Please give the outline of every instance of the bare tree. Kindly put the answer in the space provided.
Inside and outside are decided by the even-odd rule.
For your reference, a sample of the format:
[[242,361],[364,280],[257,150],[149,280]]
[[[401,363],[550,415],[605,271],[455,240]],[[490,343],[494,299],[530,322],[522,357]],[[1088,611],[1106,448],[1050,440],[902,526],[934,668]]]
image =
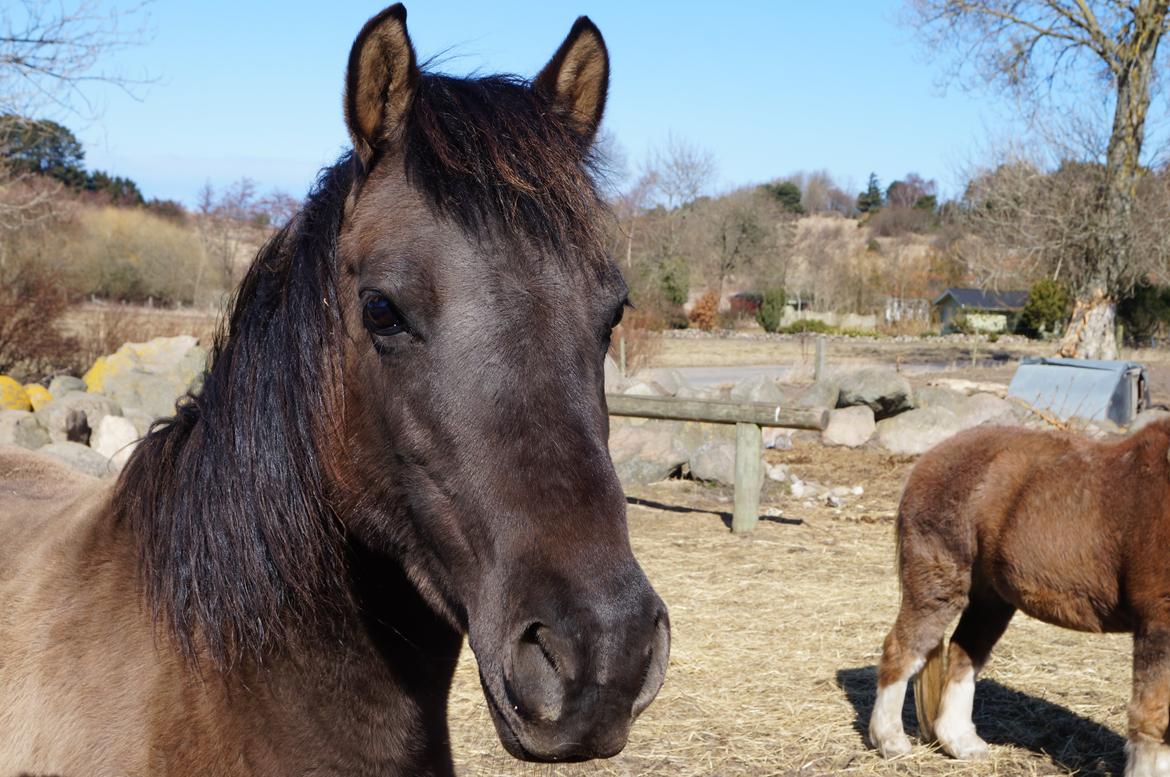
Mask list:
[[756,187],[749,187],[725,195],[711,202],[704,215],[702,229],[710,236],[711,248],[707,279],[722,298],[726,281],[731,277],[753,269],[767,255],[775,250],[776,231],[770,226],[782,216],[773,198],[760,192]]
[[640,217],[650,205],[657,188],[658,175],[654,170],[645,170],[628,188],[617,194],[612,203],[612,208],[616,219],[619,238],[624,241],[624,246],[615,246],[615,253],[622,248],[627,269],[632,268],[635,238],[639,236]]
[[26,115],[47,105],[72,113],[83,113],[92,108],[87,87],[96,83],[113,84],[126,89],[147,83],[148,77],[136,77],[102,68],[102,64],[112,53],[140,43],[146,37],[145,2],[125,8],[105,8],[96,0],[69,3],[58,0],[14,0],[0,7],[0,112]]
[[612,199],[616,226],[613,245],[615,253],[623,255],[629,278],[638,298],[645,301],[649,298],[672,305],[685,301],[691,268],[709,253],[709,240],[693,222],[698,203],[709,188],[715,173],[715,163],[710,153],[671,135],[664,145],[653,150],[632,183]]
[[296,214],[300,209],[302,204],[300,200],[285,192],[274,189],[267,195],[259,199],[256,205],[256,211],[270,227],[278,229],[286,225]]
[[960,206],[960,223],[968,233],[956,244],[956,252],[982,287],[1000,289],[1049,277],[1077,289],[1091,282],[1092,265],[1081,260],[1086,243],[1092,240],[1095,223],[1083,215],[1096,205],[1103,175],[1102,165],[1067,162],[1048,173],[1043,162],[1025,157],[1008,157],[992,169],[977,173],[968,184]]
[[[214,263],[226,288],[233,289],[237,280],[237,271],[268,234],[273,217],[265,202],[257,196],[255,181],[244,176],[220,193],[208,182],[197,193],[196,226],[205,255]],[[289,203],[281,203],[277,207],[284,209]]]
[[[0,115],[27,116],[49,109],[91,117],[93,113],[88,88],[98,83],[111,84],[129,90],[150,80],[146,77],[134,78],[100,67],[110,54],[142,41],[146,34],[142,3],[124,9],[104,8],[95,0],[67,3],[56,0],[14,0],[0,5]],[[19,125],[6,121],[7,130],[0,133],[0,233],[18,231],[56,216],[58,211],[54,206],[60,187],[4,162],[15,139],[9,135]]]
[[1076,307],[1060,349],[1062,354],[1101,358],[1115,358],[1117,349],[1114,327],[1116,302],[1138,272],[1132,257],[1133,209],[1142,176],[1141,159],[1153,84],[1159,69],[1159,47],[1168,25],[1169,0],[908,0],[912,17],[937,52],[956,49],[958,69],[971,66],[980,81],[1002,87],[1036,104],[1058,94],[1062,86],[1098,79],[1107,85],[1114,110],[1102,161],[1102,177],[1091,206],[1081,214],[1091,230],[1086,240],[1068,260],[1083,264],[1082,281],[1075,287]]
[[669,135],[665,145],[652,151],[648,170],[655,171],[657,182],[656,190],[663,205],[669,210],[674,210],[694,201],[709,187],[715,175],[716,167],[713,155],[707,150],[698,147],[674,135]]

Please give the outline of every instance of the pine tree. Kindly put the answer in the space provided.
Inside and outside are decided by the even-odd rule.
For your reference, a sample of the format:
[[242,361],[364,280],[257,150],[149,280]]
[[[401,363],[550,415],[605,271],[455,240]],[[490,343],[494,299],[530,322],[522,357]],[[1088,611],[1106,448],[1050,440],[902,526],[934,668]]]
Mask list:
[[857,201],[857,209],[862,213],[871,213],[881,209],[884,200],[879,181],[875,173],[871,173],[866,191],[859,194]]

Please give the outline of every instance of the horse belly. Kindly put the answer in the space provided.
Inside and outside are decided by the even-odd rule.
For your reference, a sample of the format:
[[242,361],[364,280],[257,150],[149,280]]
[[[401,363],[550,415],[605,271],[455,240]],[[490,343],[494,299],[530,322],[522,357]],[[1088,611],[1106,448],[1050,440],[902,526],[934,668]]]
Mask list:
[[1108,543],[1099,541],[1100,534],[1078,525],[1077,513],[1068,512],[1069,520],[1062,537],[1048,525],[1021,526],[1019,522],[996,543],[997,547],[983,567],[983,584],[989,584],[1004,599],[1032,617],[1061,627],[1088,632],[1132,631],[1132,615],[1122,597],[1121,577],[1115,552]]

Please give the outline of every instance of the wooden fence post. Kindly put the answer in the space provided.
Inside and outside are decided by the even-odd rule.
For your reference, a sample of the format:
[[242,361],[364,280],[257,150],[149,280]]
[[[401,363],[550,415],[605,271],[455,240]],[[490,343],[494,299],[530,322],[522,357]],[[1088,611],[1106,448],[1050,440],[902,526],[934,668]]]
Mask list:
[[826,354],[826,339],[824,335],[819,335],[816,340],[815,360],[814,371],[814,381],[819,382],[824,377]]
[[623,379],[627,376],[626,343],[624,332],[619,336],[619,373]]
[[732,520],[732,532],[738,534],[750,533],[756,526],[758,517],[762,462],[761,454],[762,446],[762,434],[760,426],[754,423],[736,422],[736,453],[735,464],[734,509]]

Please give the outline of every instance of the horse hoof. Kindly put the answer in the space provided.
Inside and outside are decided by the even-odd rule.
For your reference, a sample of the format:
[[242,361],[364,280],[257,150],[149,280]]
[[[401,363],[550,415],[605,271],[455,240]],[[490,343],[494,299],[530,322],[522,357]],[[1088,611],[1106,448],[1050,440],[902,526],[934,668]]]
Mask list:
[[912,747],[911,741],[905,734],[900,734],[876,743],[877,749],[882,758],[890,759],[910,754]]
[[969,761],[985,759],[989,754],[989,746],[971,730],[949,741],[939,737],[943,750],[958,760]]

